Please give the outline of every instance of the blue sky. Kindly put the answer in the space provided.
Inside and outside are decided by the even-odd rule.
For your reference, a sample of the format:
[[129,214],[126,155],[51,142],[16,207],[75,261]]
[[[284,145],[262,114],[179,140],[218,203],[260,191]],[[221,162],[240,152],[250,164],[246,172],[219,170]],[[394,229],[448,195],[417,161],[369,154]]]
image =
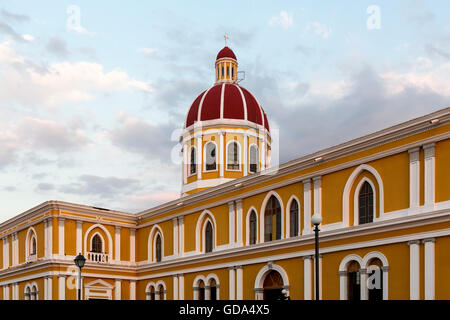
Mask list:
[[[223,33],[229,34],[229,45],[237,55],[240,70],[246,71],[246,79],[240,84],[252,91],[266,109],[272,128],[280,129],[280,158],[283,162],[448,106],[450,94],[450,26],[448,1],[188,1],[30,1],[0,1],[0,167],[0,221],[12,217],[46,200],[60,200],[136,212],[170,200],[179,195],[181,180],[180,166],[170,161],[170,153],[176,145],[174,130],[181,127],[190,104],[199,93],[213,84],[215,55],[224,45]],[[378,22],[379,28],[367,28],[367,20]],[[373,5],[377,13],[369,9]]]

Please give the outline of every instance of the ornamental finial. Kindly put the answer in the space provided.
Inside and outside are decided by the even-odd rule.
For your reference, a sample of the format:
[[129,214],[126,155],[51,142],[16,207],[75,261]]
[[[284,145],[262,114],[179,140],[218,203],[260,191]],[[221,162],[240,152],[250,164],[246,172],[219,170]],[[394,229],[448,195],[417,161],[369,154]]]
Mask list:
[[225,46],[227,46],[227,41],[229,38],[229,36],[225,33],[224,37],[225,41]]

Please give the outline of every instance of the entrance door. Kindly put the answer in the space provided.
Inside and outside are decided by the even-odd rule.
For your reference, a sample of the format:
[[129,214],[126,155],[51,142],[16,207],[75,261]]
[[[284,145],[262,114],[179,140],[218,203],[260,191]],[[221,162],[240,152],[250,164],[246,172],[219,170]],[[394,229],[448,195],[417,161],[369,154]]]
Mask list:
[[272,270],[267,275],[264,281],[263,287],[264,291],[264,300],[270,300],[268,301],[278,300],[282,300],[283,298],[282,289],[283,291],[283,280],[280,274],[276,271]]
[[361,292],[360,287],[361,289],[360,282],[360,266],[358,262],[354,261],[353,261],[351,262],[350,262],[347,268],[348,274],[347,281],[348,285],[347,289],[348,295],[348,300],[360,300],[361,296],[360,294]]

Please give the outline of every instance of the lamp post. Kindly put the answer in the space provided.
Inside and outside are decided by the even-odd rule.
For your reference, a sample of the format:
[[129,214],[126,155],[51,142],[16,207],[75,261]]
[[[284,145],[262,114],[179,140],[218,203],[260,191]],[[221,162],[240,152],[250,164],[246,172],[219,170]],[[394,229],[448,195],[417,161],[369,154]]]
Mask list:
[[316,300],[319,300],[320,295],[319,292],[319,231],[320,231],[318,226],[319,226],[322,221],[322,218],[320,214],[315,213],[312,217],[312,222],[315,227],[314,229],[315,235],[315,285],[316,291],[315,289],[316,296]]
[[84,256],[80,253],[79,253],[74,260],[75,265],[79,268],[78,285],[78,300],[81,300],[81,269],[82,269],[84,265],[86,260]]

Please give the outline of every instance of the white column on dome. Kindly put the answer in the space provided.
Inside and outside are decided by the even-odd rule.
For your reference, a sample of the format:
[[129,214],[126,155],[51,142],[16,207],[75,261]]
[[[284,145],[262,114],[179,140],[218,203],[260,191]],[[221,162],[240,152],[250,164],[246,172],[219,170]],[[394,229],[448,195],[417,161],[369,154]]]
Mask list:
[[219,131],[219,158],[218,163],[220,170],[220,178],[223,178],[224,176],[224,169],[225,165],[224,156],[224,138],[225,132],[223,131]]
[[203,161],[202,156],[202,147],[203,149],[202,140],[202,135],[203,134],[199,133],[195,135],[197,140],[197,180],[201,180],[202,176],[202,165]]
[[248,154],[248,136],[245,132],[243,135],[244,144],[243,142],[243,174],[244,176],[248,175]]

